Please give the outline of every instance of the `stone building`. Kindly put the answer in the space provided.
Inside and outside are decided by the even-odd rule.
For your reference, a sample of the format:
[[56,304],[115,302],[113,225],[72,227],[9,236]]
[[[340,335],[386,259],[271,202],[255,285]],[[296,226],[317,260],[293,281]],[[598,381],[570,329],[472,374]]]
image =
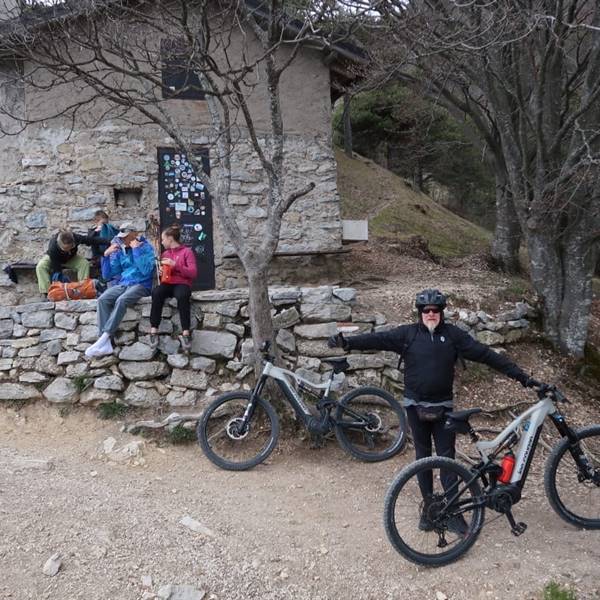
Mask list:
[[[168,192],[161,185],[165,167],[178,151],[162,130],[152,125],[141,126],[112,117],[100,118],[107,107],[97,100],[72,122],[69,118],[55,118],[30,125],[17,135],[0,136],[0,262],[37,261],[44,253],[49,235],[66,223],[76,231],[85,231],[91,224],[96,209],[106,209],[114,223],[132,219],[143,227],[150,212],[166,209]],[[325,275],[335,269],[335,259],[341,249],[342,232],[331,131],[332,104],[348,75],[347,62],[360,58],[344,47],[327,50],[305,47],[282,77],[281,97],[286,135],[286,153],[291,184],[313,181],[316,189],[295,203],[284,218],[276,259],[272,271],[273,282],[288,282],[303,278],[304,268],[323,267]],[[257,157],[242,131],[233,153],[232,202],[239,210],[244,235],[252,236],[255,224],[266,216],[259,203],[266,190],[265,177]],[[209,206],[198,217],[207,236],[202,245],[207,251],[201,270],[207,276],[199,289],[230,288],[243,284],[239,263],[215,216],[211,216],[210,197],[202,203]],[[50,103],[54,112],[73,98],[63,87],[41,94],[15,82],[13,58],[5,54],[0,63],[0,104],[10,106],[28,118],[42,113]],[[210,164],[212,135],[206,100],[170,97],[163,94],[163,106],[175,120],[188,123],[192,143],[207,153]],[[265,82],[261,82],[253,92],[250,106],[259,136],[267,129],[269,118]],[[16,0],[0,0],[0,23],[14,14]]]

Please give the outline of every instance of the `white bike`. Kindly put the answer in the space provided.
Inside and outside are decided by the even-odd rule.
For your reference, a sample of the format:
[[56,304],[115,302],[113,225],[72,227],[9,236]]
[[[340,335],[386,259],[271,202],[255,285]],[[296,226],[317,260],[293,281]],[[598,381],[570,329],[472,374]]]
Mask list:
[[[406,442],[406,417],[402,407],[388,391],[372,386],[359,387],[346,394],[339,401],[331,396],[335,374],[344,372],[350,367],[346,357],[322,359],[333,367],[326,383],[314,384],[294,372],[273,365],[274,357],[269,354],[269,343],[265,342],[261,349],[264,362],[263,372],[251,392],[237,391],[225,394],[214,400],[205,410],[197,426],[197,436],[202,449],[209,460],[221,468],[231,470],[246,470],[264,461],[274,449],[279,435],[279,424],[277,415],[271,404],[262,395],[267,379],[274,380],[295,412],[298,419],[319,443],[329,432],[334,431],[340,445],[353,456],[365,461],[381,461],[392,457],[402,450]],[[313,397],[317,404],[312,409],[303,398],[303,393]]]
[[515,419],[493,440],[481,442],[469,422],[470,416],[483,410],[479,408],[447,413],[445,427],[458,433],[469,433],[481,458],[476,465],[469,467],[453,459],[442,457],[428,457],[410,464],[399,473],[389,489],[385,500],[384,523],[388,538],[396,550],[410,561],[426,566],[441,566],[455,561],[474,544],[483,526],[485,509],[489,508],[507,516],[513,535],[521,535],[526,529],[525,523],[516,523],[511,508],[519,502],[545,418],[549,417],[562,438],[554,448],[547,461],[544,479],[546,494],[551,505],[560,517],[570,524],[586,529],[600,529],[600,424],[573,431],[554,403],[568,401],[555,386],[541,385],[538,390],[539,401]]

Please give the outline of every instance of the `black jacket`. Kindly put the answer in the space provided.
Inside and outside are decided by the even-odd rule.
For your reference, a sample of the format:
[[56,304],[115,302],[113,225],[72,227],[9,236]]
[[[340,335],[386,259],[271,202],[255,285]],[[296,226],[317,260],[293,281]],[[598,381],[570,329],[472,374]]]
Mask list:
[[453,325],[440,323],[432,335],[423,323],[408,325],[403,325],[388,331],[345,338],[347,350],[377,350],[394,351],[404,356],[404,371],[405,397],[418,401],[435,403],[452,400],[455,363],[459,354],[465,359],[486,364],[498,371],[524,384],[529,377],[517,365],[473,338],[466,332]]
[[77,254],[78,246],[80,244],[91,246],[103,245],[110,244],[110,240],[105,238],[94,237],[73,233],[75,243],[74,247],[68,252],[63,251],[58,245],[57,240],[58,234],[54,235],[50,240],[47,253],[50,258],[51,264],[51,273],[61,272],[63,265],[71,259]]

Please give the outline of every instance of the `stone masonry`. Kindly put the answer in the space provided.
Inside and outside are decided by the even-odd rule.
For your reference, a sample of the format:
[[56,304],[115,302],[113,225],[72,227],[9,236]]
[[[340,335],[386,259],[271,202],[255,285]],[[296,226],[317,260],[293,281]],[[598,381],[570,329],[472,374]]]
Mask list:
[[[254,351],[249,329],[247,288],[193,293],[193,344],[189,355],[181,354],[176,335],[181,329],[173,300],[164,308],[159,349],[155,354],[149,346],[150,299],[146,298],[128,310],[115,338],[115,354],[87,362],[82,353],[96,338],[96,300],[33,303],[14,306],[0,306],[0,400],[26,401],[46,398],[50,403],[95,405],[115,401],[142,408],[175,407],[202,408],[216,393],[250,387],[253,382],[252,360]],[[344,353],[327,348],[326,339],[337,331],[337,324],[342,321],[355,326],[359,332],[379,331],[393,327],[381,314],[366,314],[358,304],[354,288],[318,287],[271,287],[270,294],[277,343],[282,353],[283,365],[316,382],[326,378],[329,368],[321,359]],[[447,318],[486,344],[496,345],[518,341],[529,331],[529,317],[533,316],[531,307],[519,302],[513,310],[493,317],[485,313],[460,310],[447,311]],[[400,394],[402,379],[397,356],[391,352],[348,354],[349,367],[343,390],[362,384],[382,385]]]

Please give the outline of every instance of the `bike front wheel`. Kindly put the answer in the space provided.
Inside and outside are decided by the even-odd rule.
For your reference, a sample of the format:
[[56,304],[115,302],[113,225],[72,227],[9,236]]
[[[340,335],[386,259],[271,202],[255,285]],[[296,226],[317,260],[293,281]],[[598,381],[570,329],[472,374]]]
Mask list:
[[594,425],[589,427],[576,431],[576,443],[571,443],[566,437],[555,447],[548,459],[544,480],[546,493],[552,507],[561,518],[571,524],[584,529],[600,529],[600,425]]
[[456,460],[443,457],[428,457],[410,464],[399,473],[387,492],[384,511],[384,525],[389,540],[396,550],[407,559],[419,565],[440,566],[452,563],[465,553],[475,543],[484,521],[484,511],[480,486],[472,472]]
[[252,411],[251,417],[245,421],[245,416],[253,397],[248,392],[232,392],[216,398],[206,409],[197,425],[197,435],[200,446],[208,459],[220,468],[228,470],[246,470],[263,462],[270,454],[276,445],[279,433],[279,424],[276,412],[268,402],[260,398],[256,398]]
[[403,408],[388,391],[375,387],[366,386],[355,389],[341,398],[335,416],[335,432],[339,443],[348,453],[361,460],[371,462],[386,460],[400,452],[406,444],[406,416]]

